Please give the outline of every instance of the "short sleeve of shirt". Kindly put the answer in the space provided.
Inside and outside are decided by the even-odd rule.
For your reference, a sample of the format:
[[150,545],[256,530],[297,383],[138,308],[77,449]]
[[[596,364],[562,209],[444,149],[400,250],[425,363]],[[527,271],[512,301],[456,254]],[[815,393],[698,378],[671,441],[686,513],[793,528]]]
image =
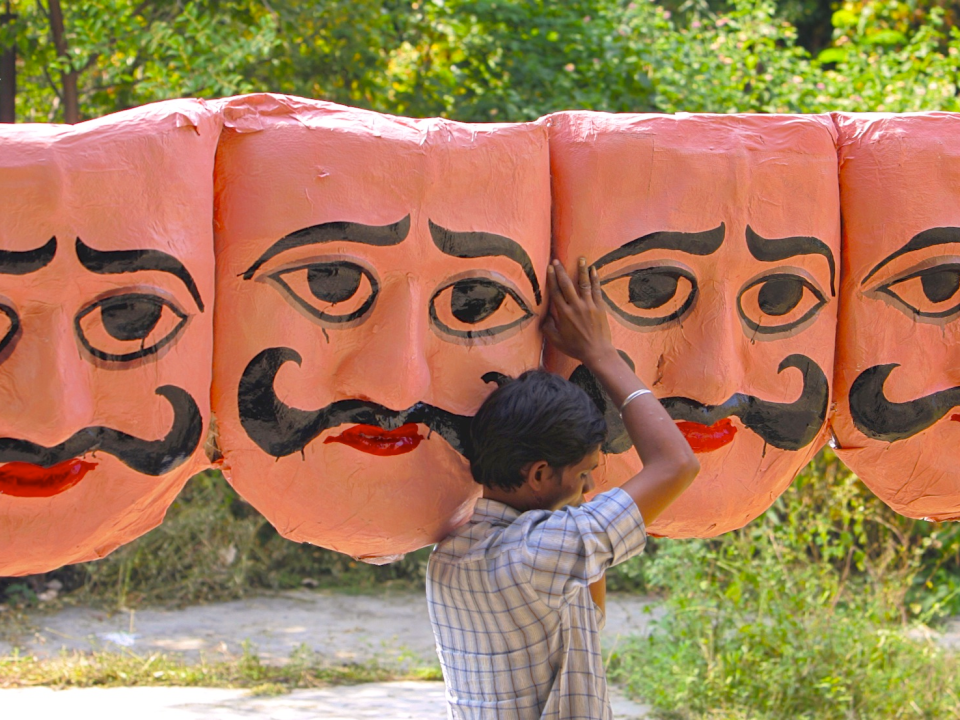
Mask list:
[[615,488],[578,507],[568,507],[558,511],[531,511],[518,518],[518,530],[524,535],[517,547],[523,556],[522,560],[531,570],[531,582],[540,597],[551,607],[556,607],[583,587],[599,579],[607,568],[620,563],[642,552],[647,541],[643,519],[633,499],[623,489]]

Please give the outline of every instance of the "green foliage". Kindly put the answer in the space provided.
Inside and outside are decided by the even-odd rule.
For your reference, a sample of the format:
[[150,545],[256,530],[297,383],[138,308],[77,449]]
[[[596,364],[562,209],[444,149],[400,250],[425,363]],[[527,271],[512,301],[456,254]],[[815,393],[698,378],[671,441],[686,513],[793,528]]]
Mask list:
[[[644,577],[650,585],[669,589],[665,616],[651,637],[635,641],[615,659],[616,676],[668,717],[685,718],[728,717],[778,720],[785,717],[824,720],[955,717],[960,711],[960,662],[924,635],[924,624],[958,608],[949,597],[960,577],[942,558],[955,556],[958,527],[901,519],[874,498],[825,450],[763,517],[743,529],[712,540],[660,541]],[[953,585],[947,592],[930,595],[926,583],[951,577]]]
[[[63,72],[77,72],[81,117],[92,117],[150,101],[179,96],[215,96],[254,91],[284,92],[416,116],[440,115],[470,121],[526,121],[555,110],[579,108],[610,111],[819,112],[834,110],[958,110],[960,39],[955,8],[943,0],[850,0],[838,6],[825,26],[827,0],[637,0],[572,0],[560,3],[543,0],[345,0],[162,0],[150,4],[128,0],[81,0],[64,4],[67,51],[61,58],[54,48],[45,4],[33,0],[13,1],[18,20],[0,31],[0,45],[15,40],[19,58],[18,118],[31,122],[63,118]],[[794,22],[802,24],[805,46]]]
[[896,0],[877,0],[858,7],[848,4],[833,14],[834,42],[815,59],[799,44],[795,27],[778,16],[778,5],[772,0],[732,0],[730,11],[719,14],[707,11],[691,13],[683,27],[668,26],[655,40],[655,61],[650,69],[657,107],[670,112],[751,112],[906,111],[959,109],[960,29],[945,27],[943,9],[932,7],[921,26],[894,24],[899,4]]
[[[555,110],[584,108],[613,111],[642,111],[652,109],[649,83],[643,67],[648,44],[631,41],[621,3],[610,0],[572,0],[560,3],[543,0],[426,0],[412,3],[411,31],[392,53],[389,68],[388,106],[407,114],[452,116],[465,121],[528,121]],[[655,27],[647,24],[642,29],[652,31]]]
[[897,19],[905,3],[894,0],[878,0],[862,4],[847,3],[833,15],[835,36],[833,45],[819,54],[819,63],[828,68],[824,73],[824,90],[817,103],[839,110],[904,112],[936,109],[952,111],[960,111],[960,29],[944,25],[945,11],[938,7],[931,8],[922,25],[912,26]]
[[17,114],[19,120],[49,122],[63,119],[61,74],[72,71],[78,72],[81,117],[93,117],[160,99],[184,96],[218,96],[250,91],[249,68],[270,54],[276,42],[275,20],[264,4],[250,0],[161,0],[157,2],[137,2],[133,0],[79,0],[64,4],[67,55],[59,56],[52,40],[48,13],[43,3],[32,0],[18,0],[11,5],[18,18],[0,34],[0,44],[15,38],[19,60]]
[[240,499],[217,471],[195,476],[174,503],[161,526],[101,560],[77,566],[83,570],[80,580],[64,578],[68,587],[78,586],[76,598],[123,607],[147,602],[179,605],[237,598],[255,589],[285,589],[302,587],[305,579],[309,587],[334,587],[351,591],[393,584],[422,587],[428,550],[410,554],[400,561],[386,566],[371,566],[332,551],[283,539],[259,513]]
[[816,68],[811,65],[806,51],[797,45],[797,33],[792,25],[776,17],[776,3],[771,0],[733,0],[732,9],[725,14],[693,13],[686,27],[675,28],[671,25],[657,36],[655,42],[656,61],[651,73],[655,88],[657,107],[668,112],[807,112],[818,92]]
[[384,100],[390,89],[389,70],[391,49],[399,44],[411,26],[411,11],[407,2],[380,2],[372,0],[322,0],[318,2],[270,2],[277,21],[276,42],[268,60],[252,68],[250,79],[257,89],[325,99],[355,106],[387,110]]
[[26,583],[14,581],[6,585],[3,589],[3,599],[4,603],[17,607],[28,607],[35,606],[38,602],[37,596],[33,589]]

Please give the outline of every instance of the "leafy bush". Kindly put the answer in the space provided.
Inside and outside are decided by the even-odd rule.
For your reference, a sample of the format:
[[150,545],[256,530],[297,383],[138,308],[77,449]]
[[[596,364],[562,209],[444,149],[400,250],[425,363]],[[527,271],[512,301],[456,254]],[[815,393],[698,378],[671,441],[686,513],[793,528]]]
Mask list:
[[[930,640],[924,624],[957,610],[956,525],[937,525],[898,517],[878,501],[826,450],[764,516],[743,529],[711,540],[677,541],[660,540],[642,578],[651,587],[668,588],[667,613],[651,637],[634,641],[615,658],[615,675],[668,717],[803,718],[826,720],[953,717],[960,713],[960,662]],[[930,591],[935,580],[949,589],[939,592]]]

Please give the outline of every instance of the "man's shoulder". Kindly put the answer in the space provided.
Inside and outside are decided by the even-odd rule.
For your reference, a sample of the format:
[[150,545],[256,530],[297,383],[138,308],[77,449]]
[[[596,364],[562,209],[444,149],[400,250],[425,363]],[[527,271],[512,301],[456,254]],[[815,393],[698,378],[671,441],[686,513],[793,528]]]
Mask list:
[[474,516],[471,520],[453,531],[436,545],[431,556],[431,560],[450,562],[471,561],[495,557],[511,544],[517,542],[520,536],[519,530],[522,516],[510,521],[492,522],[488,519]]
[[[535,509],[520,513],[498,513],[500,503],[479,505],[478,509],[467,523],[456,529],[436,545],[433,555],[448,561],[487,558],[532,544],[539,548],[576,537],[586,532],[596,531],[608,521],[613,521],[620,515],[636,516],[638,527],[643,528],[642,520],[631,497],[621,489],[615,488],[598,495],[588,502],[576,507],[570,506],[557,510]],[[583,522],[584,517],[589,517],[591,522]]]

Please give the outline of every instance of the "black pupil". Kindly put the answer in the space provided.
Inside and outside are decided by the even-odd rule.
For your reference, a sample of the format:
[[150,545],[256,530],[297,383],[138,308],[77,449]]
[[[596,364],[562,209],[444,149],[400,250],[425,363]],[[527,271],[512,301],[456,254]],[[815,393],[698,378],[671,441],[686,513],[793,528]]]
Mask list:
[[769,316],[782,316],[796,308],[802,298],[804,287],[802,282],[794,278],[772,278],[763,283],[758,295],[758,304],[761,311]]
[[960,270],[954,269],[945,269],[924,273],[921,277],[922,289],[928,300],[935,303],[943,302],[951,298],[960,288]]
[[451,312],[458,321],[470,324],[475,324],[487,318],[500,308],[506,295],[505,289],[497,283],[486,279],[473,278],[458,281],[453,285],[451,299]]
[[676,273],[655,269],[638,270],[631,275],[629,283],[629,301],[634,306],[643,309],[652,309],[660,307],[669,301],[676,295],[679,277]]
[[343,263],[339,264],[327,264],[308,267],[308,281],[311,292],[317,299],[328,303],[335,304],[342,302],[352,297],[357,291],[360,284],[362,271],[360,267],[350,264]]
[[163,306],[159,301],[143,299],[124,299],[111,301],[101,305],[101,313],[103,325],[106,330],[113,338],[122,341],[144,340],[155,328],[163,311]]

